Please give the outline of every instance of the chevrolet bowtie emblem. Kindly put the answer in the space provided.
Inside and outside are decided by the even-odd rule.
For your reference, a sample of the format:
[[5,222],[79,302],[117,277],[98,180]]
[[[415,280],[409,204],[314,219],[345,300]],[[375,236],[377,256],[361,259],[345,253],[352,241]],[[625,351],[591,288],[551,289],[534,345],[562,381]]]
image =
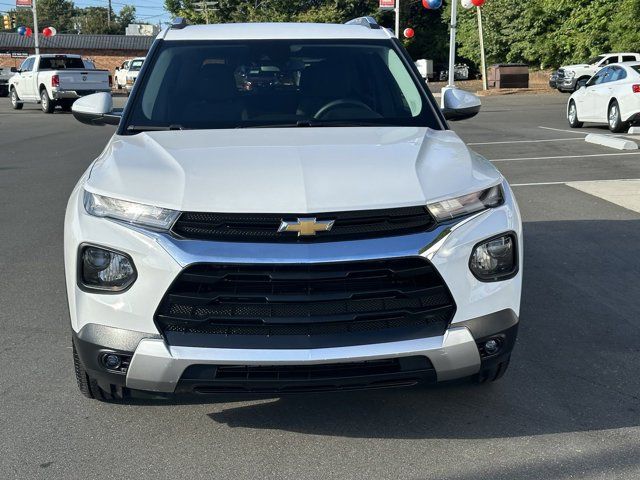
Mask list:
[[282,220],[282,221],[277,232],[297,232],[299,236],[314,236],[317,232],[330,231],[334,224],[334,220],[318,220],[315,218],[299,218],[295,221],[288,221]]

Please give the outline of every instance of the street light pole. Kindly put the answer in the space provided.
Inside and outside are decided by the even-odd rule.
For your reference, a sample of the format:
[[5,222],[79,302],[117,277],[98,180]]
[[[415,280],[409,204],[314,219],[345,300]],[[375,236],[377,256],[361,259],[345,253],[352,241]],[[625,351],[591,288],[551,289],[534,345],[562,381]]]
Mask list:
[[479,41],[481,53],[481,65],[483,86],[483,90],[488,90],[488,83],[486,73],[486,64],[484,44],[483,35],[483,29],[481,8],[476,6],[478,19],[479,37]]
[[32,9],[34,29],[33,33],[34,37],[34,41],[35,53],[37,55],[39,55],[39,32],[37,20],[37,13],[36,0],[32,0]]
[[400,39],[400,0],[395,0],[395,33],[397,38]]
[[454,76],[455,54],[457,22],[457,6],[458,0],[452,0],[451,5],[451,12],[450,35],[450,41],[449,64],[449,71],[448,86],[454,87]]

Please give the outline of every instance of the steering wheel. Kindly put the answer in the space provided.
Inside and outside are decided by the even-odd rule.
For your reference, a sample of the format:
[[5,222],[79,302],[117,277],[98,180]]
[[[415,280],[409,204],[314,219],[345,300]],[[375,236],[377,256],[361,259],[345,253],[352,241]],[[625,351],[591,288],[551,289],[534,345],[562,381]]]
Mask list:
[[361,101],[352,99],[344,99],[340,99],[334,100],[326,104],[317,111],[312,117],[317,120],[321,120],[325,116],[331,111],[338,108],[342,108],[346,106],[350,106],[363,108],[372,113],[377,113],[368,106],[368,105]]

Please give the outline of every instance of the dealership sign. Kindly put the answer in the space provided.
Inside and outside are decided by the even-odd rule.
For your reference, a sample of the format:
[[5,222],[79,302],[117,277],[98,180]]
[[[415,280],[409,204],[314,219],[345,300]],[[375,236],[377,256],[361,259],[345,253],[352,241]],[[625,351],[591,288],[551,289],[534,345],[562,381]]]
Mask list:
[[395,9],[395,0],[379,0],[379,8],[382,10],[391,10]]
[[33,0],[16,0],[16,7],[24,7],[33,8]]

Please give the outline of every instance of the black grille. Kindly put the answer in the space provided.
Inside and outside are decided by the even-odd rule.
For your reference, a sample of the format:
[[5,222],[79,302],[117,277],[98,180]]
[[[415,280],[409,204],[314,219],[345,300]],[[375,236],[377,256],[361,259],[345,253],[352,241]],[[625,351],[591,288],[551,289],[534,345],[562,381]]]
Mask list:
[[431,264],[419,256],[396,259],[316,264],[273,265],[267,264],[202,264],[190,266],[182,272],[166,294],[156,314],[156,322],[170,344],[180,345],[255,348],[302,348],[373,343],[443,334],[454,312],[454,303],[446,286]]
[[185,370],[178,384],[176,391],[198,393],[288,393],[318,391],[347,390],[369,388],[380,388],[394,386],[408,386],[423,382],[431,383],[436,381],[435,371],[429,359],[423,356],[407,357],[345,363],[338,363],[311,365],[282,365],[260,366],[232,365],[192,365]]
[[[271,242],[281,242],[288,243],[350,240],[401,235],[426,231],[433,227],[435,223],[424,206],[375,210],[310,214],[242,214],[183,212],[172,228],[173,233],[184,238],[222,241]],[[299,218],[314,218],[318,221],[333,220],[334,224],[330,231],[317,232],[314,236],[298,236],[296,232],[277,232],[282,220],[294,222]]]

